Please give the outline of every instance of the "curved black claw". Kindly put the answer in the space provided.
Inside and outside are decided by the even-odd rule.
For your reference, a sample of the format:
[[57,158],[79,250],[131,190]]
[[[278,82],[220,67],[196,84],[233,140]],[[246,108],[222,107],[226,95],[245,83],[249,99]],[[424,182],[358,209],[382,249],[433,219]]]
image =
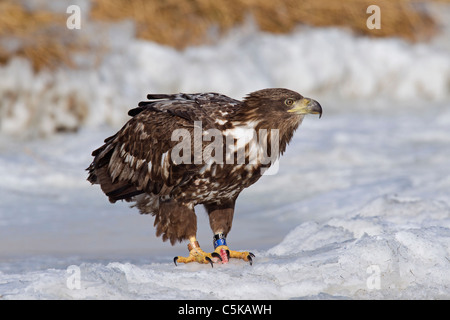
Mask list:
[[256,257],[255,256],[253,253],[249,252],[249,255],[247,257],[248,260],[250,265],[252,265],[253,261],[252,258]]
[[220,261],[222,261],[222,257],[217,252],[213,252],[211,255],[212,257],[220,259]]
[[174,260],[174,262],[177,267],[177,263],[178,257],[179,256],[174,257],[173,262]]
[[205,261],[206,259],[211,265],[211,267],[213,267],[213,263],[211,259],[209,257],[205,257]]
[[230,251],[228,250],[226,250],[226,252],[228,260],[230,260]]

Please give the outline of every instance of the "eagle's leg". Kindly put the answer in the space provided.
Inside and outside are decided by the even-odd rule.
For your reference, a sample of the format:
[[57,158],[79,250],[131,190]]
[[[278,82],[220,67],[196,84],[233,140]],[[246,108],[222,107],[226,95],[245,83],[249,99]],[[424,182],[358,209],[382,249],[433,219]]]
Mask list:
[[226,243],[226,236],[231,229],[234,212],[234,201],[226,205],[219,206],[215,205],[205,205],[206,210],[208,211],[211,228],[214,234],[214,252],[210,253],[214,262],[218,262],[227,263],[230,257],[231,258],[243,259],[245,261],[249,261],[252,265],[252,258],[255,257],[251,252],[245,251],[242,252],[229,250],[229,249]]
[[159,199],[159,209],[155,216],[156,235],[158,236],[162,235],[163,241],[169,240],[173,246],[178,241],[189,240],[188,248],[189,250],[189,257],[182,257],[178,256],[174,258],[174,262],[188,263],[192,262],[209,263],[212,265],[211,256],[209,253],[205,253],[200,247],[196,239],[197,227],[197,219],[193,207],[176,201],[172,199],[167,200]]
[[177,266],[177,262],[186,263],[194,262],[203,263],[210,263],[213,267],[213,263],[211,259],[211,254],[209,253],[204,252],[200,247],[198,241],[197,241],[195,236],[191,236],[190,238],[189,236],[189,242],[190,241],[188,245],[189,255],[188,257],[184,257],[178,256],[174,258],[174,262]]

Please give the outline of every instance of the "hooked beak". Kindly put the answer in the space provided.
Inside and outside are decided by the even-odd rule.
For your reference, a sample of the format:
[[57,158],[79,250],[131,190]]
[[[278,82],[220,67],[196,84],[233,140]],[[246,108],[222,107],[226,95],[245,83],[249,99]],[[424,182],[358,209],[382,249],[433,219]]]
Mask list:
[[295,102],[292,108],[287,111],[289,112],[303,115],[310,114],[319,114],[319,118],[321,118],[322,114],[322,108],[320,104],[316,101],[312,99],[305,97]]

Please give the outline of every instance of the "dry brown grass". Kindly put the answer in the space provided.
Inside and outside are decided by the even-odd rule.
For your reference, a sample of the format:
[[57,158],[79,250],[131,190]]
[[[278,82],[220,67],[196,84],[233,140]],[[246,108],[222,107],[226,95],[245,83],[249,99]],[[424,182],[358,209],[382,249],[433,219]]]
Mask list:
[[68,41],[61,41],[65,38],[60,35],[61,30],[65,29],[65,16],[49,12],[39,11],[29,12],[17,2],[9,1],[0,1],[0,38],[5,39],[10,37],[15,39],[17,44],[15,48],[10,48],[0,47],[0,62],[5,62],[12,56],[22,56],[28,58],[32,63],[36,70],[43,66],[52,67],[62,64],[72,66],[72,61],[68,52],[74,49],[74,45]]
[[[434,23],[432,18],[426,12],[415,9],[416,2],[411,0],[348,0],[344,1],[322,0],[280,0],[276,1],[236,0],[221,1],[203,0],[182,1],[176,0],[155,1],[137,0],[94,0],[92,15],[95,19],[112,21],[116,21],[126,18],[131,18],[136,21],[138,37],[180,48],[190,45],[200,44],[210,40],[208,34],[212,27],[217,27],[220,33],[224,33],[232,27],[243,23],[249,15],[253,16],[259,28],[265,31],[277,33],[287,33],[300,23],[315,26],[341,26],[349,28],[361,34],[379,37],[396,35],[413,41],[420,40],[430,35],[433,31]],[[379,5],[382,13],[382,28],[378,30],[369,30],[366,26],[366,21],[369,16],[366,12],[367,7],[372,4]]]
[[[417,0],[348,0],[344,1],[326,0],[279,0],[275,1],[235,0],[220,1],[216,0],[192,0],[188,1],[174,0],[157,1],[151,0],[92,0],[91,20],[118,21],[125,19],[133,19],[136,23],[138,37],[179,48],[206,43],[225,33],[231,28],[243,23],[248,16],[252,16],[261,30],[276,33],[287,33],[300,24],[316,26],[340,26],[352,29],[357,33],[376,37],[399,36],[412,41],[421,40],[428,37],[433,33],[435,24],[431,16],[424,11],[417,9]],[[46,67],[54,68],[60,65],[74,66],[70,52],[85,49],[81,40],[72,38],[65,25],[68,15],[42,11],[27,12],[17,1],[7,0],[0,0],[0,38],[13,37],[20,40],[20,45],[13,49],[3,47],[0,41],[0,63],[5,62],[13,55],[24,56],[31,60],[36,70]],[[382,28],[378,30],[369,30],[366,26],[367,15],[366,10],[371,3],[380,6]]]

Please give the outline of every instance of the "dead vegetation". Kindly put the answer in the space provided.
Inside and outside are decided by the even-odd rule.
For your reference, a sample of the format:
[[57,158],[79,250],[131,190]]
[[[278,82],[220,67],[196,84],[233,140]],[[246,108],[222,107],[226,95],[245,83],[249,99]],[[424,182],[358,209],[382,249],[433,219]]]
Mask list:
[[[417,2],[409,0],[400,0],[396,1],[388,0],[349,0],[343,1],[321,0],[293,0],[273,1],[239,0],[218,1],[204,0],[187,1],[171,0],[162,1],[128,0],[95,0],[92,12],[92,18],[102,20],[117,21],[127,17],[136,21],[138,37],[180,48],[190,45],[201,44],[208,40],[209,32],[213,26],[222,34],[232,27],[243,23],[246,18],[251,15],[261,30],[276,33],[286,33],[292,31],[297,25],[302,24],[317,26],[340,26],[349,28],[360,34],[379,37],[390,36],[399,36],[412,41],[420,40],[430,35],[433,31],[434,24],[432,19]],[[366,12],[367,7],[373,4],[379,5],[382,13],[382,28],[378,30],[369,30],[366,25],[366,21],[369,16]]]
[[[16,2],[10,1],[0,1],[0,40],[0,62],[5,62],[12,56],[21,56],[25,57],[31,61],[36,70],[44,66],[51,68],[61,64],[72,66],[72,61],[68,52],[76,48],[75,44],[66,40],[69,40],[61,35],[61,31],[65,26],[66,17],[60,14],[56,14],[51,12],[40,11],[28,12],[23,6]],[[13,39],[12,45],[7,46],[5,40]]]
[[[350,29],[358,34],[376,37],[397,36],[412,41],[420,41],[431,36],[435,29],[435,22],[420,2],[412,0],[348,0],[344,1],[322,0],[280,0],[276,1],[234,0],[223,1],[205,0],[182,1],[178,0],[152,1],[148,0],[92,0],[90,20],[113,22],[131,19],[135,21],[137,37],[182,49],[187,46],[208,43],[225,33],[231,28],[244,23],[250,15],[261,30],[274,33],[288,33],[301,24],[315,26],[338,26]],[[7,0],[0,0],[0,40],[15,39],[13,45],[6,46],[6,41],[0,41],[0,63],[5,63],[13,56],[23,56],[31,60],[36,71],[42,68],[55,68],[62,65],[75,67],[71,53],[89,49],[83,39],[76,38],[66,27],[67,14],[40,10],[28,11],[19,1]],[[365,22],[369,16],[366,12],[367,6],[377,4],[381,10],[382,29],[368,29]]]

